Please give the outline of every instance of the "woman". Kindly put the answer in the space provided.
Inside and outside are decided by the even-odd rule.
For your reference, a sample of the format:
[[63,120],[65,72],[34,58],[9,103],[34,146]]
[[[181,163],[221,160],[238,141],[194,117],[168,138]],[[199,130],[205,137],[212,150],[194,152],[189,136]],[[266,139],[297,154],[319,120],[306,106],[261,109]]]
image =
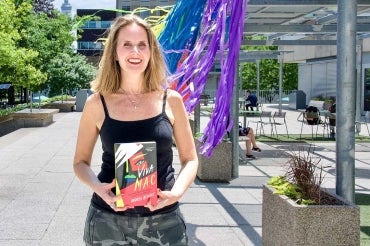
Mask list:
[[[180,216],[178,208],[178,202],[195,178],[198,165],[198,161],[193,138],[181,96],[175,91],[166,88],[166,68],[159,45],[149,25],[137,16],[131,15],[118,17],[111,26],[100,65],[98,76],[92,84],[92,89],[95,93],[88,98],[81,117],[74,160],[74,171],[77,177],[94,191],[86,220],[84,238],[86,245],[109,245],[113,244],[126,245],[187,245],[187,239],[184,222]],[[118,198],[115,194],[115,188],[114,143],[133,142],[155,141],[157,145],[158,204],[154,206],[150,203],[140,207],[116,207],[115,203]],[[97,177],[91,168],[91,162],[94,146],[100,134],[103,149],[101,170]],[[173,143],[172,136],[174,136],[181,164],[181,170],[175,181],[174,175],[172,147]]]

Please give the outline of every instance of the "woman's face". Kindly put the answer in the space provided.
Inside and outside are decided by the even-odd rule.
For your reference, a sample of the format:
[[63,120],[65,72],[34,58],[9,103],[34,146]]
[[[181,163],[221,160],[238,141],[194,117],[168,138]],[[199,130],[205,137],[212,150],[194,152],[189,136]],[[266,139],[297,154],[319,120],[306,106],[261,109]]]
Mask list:
[[149,61],[150,57],[150,49],[148,41],[148,37],[145,29],[136,23],[132,23],[124,27],[119,31],[117,39],[116,53],[117,59],[123,72],[144,73]]

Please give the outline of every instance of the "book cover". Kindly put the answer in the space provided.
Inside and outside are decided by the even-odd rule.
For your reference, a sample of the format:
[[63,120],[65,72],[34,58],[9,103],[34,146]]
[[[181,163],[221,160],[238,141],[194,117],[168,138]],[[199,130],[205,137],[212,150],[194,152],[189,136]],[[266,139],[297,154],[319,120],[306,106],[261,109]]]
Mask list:
[[131,207],[138,206],[144,206],[149,202],[153,205],[157,205],[157,165],[156,142],[136,142],[134,143],[115,143],[114,147],[115,149],[115,159],[116,195],[121,196],[121,198],[116,203],[116,207],[131,206]]

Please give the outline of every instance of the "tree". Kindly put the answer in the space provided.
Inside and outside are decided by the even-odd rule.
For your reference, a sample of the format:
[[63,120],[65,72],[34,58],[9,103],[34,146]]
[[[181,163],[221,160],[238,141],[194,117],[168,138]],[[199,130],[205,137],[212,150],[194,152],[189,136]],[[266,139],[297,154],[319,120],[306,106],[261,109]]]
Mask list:
[[72,44],[75,39],[72,35],[72,20],[65,15],[57,12],[55,18],[50,18],[44,13],[39,14],[30,14],[23,18],[22,23],[23,30],[21,30],[22,38],[19,42],[19,46],[37,51],[39,54],[38,58],[35,62],[34,65],[44,72],[46,72],[45,65],[60,53],[73,53]]
[[17,44],[21,38],[20,28],[22,24],[22,19],[33,7],[27,3],[22,3],[17,8],[12,0],[2,0],[0,3],[0,43],[2,44],[0,47],[0,81],[4,81],[12,83],[16,87],[27,87],[31,85],[38,85],[46,80],[46,75],[44,74],[33,65],[34,59],[38,56],[38,52],[34,50],[25,48],[20,48]]
[[[274,59],[261,59],[260,62],[260,90],[278,90],[279,86],[279,64],[278,60]],[[243,63],[241,68],[242,80],[242,89],[257,89],[257,67],[256,63]],[[298,83],[298,68],[297,64],[283,64],[283,89],[288,90],[292,90],[297,89]],[[277,50],[277,46],[245,46],[241,49],[248,50]],[[256,39],[263,39],[264,37],[253,38]]]
[[47,14],[48,17],[54,17],[55,15],[54,10],[54,6],[53,4],[54,0],[33,0],[33,4],[34,10],[36,13],[43,13]]
[[92,81],[96,74],[96,68],[92,65],[87,62],[87,58],[81,55],[77,54],[70,55],[65,53],[59,53],[55,58],[51,60],[47,67],[49,72],[49,77],[47,82],[50,86],[49,96],[59,95],[63,91],[71,95],[73,91],[78,90],[84,88],[90,88],[89,83]]

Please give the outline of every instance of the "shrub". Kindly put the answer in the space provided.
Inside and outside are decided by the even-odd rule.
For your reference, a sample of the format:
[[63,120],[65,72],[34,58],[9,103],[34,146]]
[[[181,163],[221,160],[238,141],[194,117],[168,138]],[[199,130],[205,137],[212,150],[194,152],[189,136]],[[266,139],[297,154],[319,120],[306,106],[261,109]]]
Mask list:
[[323,170],[320,164],[321,159],[317,157],[313,157],[310,150],[310,148],[306,151],[302,149],[295,153],[291,153],[287,163],[288,167],[285,175],[272,177],[267,183],[272,187],[276,189],[275,193],[281,195],[285,195],[296,202],[297,204],[310,205],[331,204],[329,205],[338,204],[337,200],[323,189],[321,187],[323,179]]

